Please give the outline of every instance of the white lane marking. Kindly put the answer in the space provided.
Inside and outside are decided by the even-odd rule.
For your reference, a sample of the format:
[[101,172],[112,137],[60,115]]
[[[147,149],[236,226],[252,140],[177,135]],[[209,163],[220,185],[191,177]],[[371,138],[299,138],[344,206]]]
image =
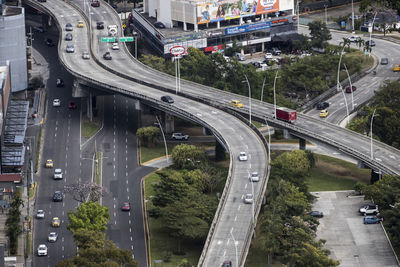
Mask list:
[[390,158],[395,159],[396,159],[396,157],[392,155],[389,155]]
[[131,220],[129,220],[129,224],[131,224]]
[[114,212],[114,217],[116,217],[116,212]]
[[133,241],[132,235],[130,238],[131,241]]
[[114,210],[116,207],[115,203],[113,206]]
[[376,161],[383,161],[379,158],[375,158]]
[[129,188],[127,188],[127,192],[129,192]]
[[132,229],[130,228],[129,230],[131,234],[132,230]]
[[235,216],[234,221],[238,220],[237,219],[237,216]]
[[117,224],[116,219],[114,223],[116,225]]
[[200,113],[195,114],[199,117],[202,117],[202,114]]
[[128,184],[128,180],[126,180],[126,184]]
[[128,201],[130,198],[130,196],[127,196]]
[[[245,185],[245,189],[247,189],[247,182]],[[243,200],[243,195],[242,198]]]
[[[226,250],[224,250],[223,256],[224,258],[226,254]],[[228,239],[228,243],[227,243],[229,246],[229,240],[231,239]]]
[[238,206],[238,211],[240,211],[240,209],[241,205]]

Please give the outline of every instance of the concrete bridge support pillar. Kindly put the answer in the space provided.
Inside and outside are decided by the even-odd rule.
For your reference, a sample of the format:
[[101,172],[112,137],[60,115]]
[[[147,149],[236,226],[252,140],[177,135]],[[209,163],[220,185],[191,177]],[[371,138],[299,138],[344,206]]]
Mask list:
[[292,137],[290,133],[287,129],[283,129],[283,135],[284,139],[291,139]]
[[207,136],[208,135],[212,135],[212,132],[207,128],[203,127],[202,129],[203,135]]
[[224,147],[216,140],[215,155],[215,161],[222,161],[226,160],[226,156]]
[[92,94],[93,93],[89,92],[89,97],[87,99],[87,116],[89,119],[91,123],[93,119],[93,117],[92,98]]
[[164,128],[166,133],[170,133],[174,132],[175,128],[174,127],[174,116],[171,115],[167,113],[164,113],[164,126],[165,126]]
[[305,150],[306,148],[306,140],[302,138],[299,138],[299,149],[301,150]]

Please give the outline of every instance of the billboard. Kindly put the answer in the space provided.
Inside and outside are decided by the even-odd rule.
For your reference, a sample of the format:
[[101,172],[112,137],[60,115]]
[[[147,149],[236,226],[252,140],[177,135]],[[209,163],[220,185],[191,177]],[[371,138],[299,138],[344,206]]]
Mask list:
[[244,25],[228,28],[225,29],[225,33],[226,35],[237,34],[247,32],[260,30],[268,28],[272,27],[271,26],[271,22],[267,21],[268,22],[262,22],[248,25]]
[[200,24],[215,22],[226,20],[263,14],[279,11],[279,0],[218,0],[201,4],[197,4],[197,23]]

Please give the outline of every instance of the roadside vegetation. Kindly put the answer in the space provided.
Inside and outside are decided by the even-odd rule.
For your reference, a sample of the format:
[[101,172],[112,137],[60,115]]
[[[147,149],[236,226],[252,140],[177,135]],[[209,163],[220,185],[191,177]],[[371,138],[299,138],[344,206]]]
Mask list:
[[[304,57],[294,56],[281,56],[279,71],[279,78],[276,84],[277,103],[280,105],[295,108],[316,97],[336,84],[337,76],[337,67],[342,47],[348,44],[343,43],[338,46],[331,46],[326,43],[331,37],[325,24],[317,21],[309,25],[312,29],[311,38],[304,36],[302,41],[294,41],[287,45],[285,51],[311,51],[312,46],[319,49],[324,53]],[[256,67],[250,64],[245,65],[232,58],[227,62],[221,53],[207,55],[198,49],[188,48],[188,55],[180,60],[180,70],[181,78],[241,95],[248,95],[248,88],[246,83],[242,83],[246,75],[251,85],[253,98],[260,99],[264,78],[265,82],[263,101],[273,102],[273,95],[272,91],[276,70],[257,71]],[[342,61],[347,67],[350,75],[360,71],[365,66],[371,63],[371,58],[362,54],[363,47],[346,51]],[[139,59],[146,65],[171,75],[175,75],[174,63],[153,55],[144,55]],[[234,46],[225,50],[225,54],[230,54],[243,48]],[[348,78],[344,68],[340,74],[340,79]]]
[[5,226],[6,224],[6,235],[8,239],[9,243],[9,251],[11,255],[16,255],[18,252],[18,238],[19,236],[22,232],[20,218],[21,220],[21,212],[20,207],[23,206],[23,200],[21,199],[21,195],[20,191],[17,190],[14,195],[10,207],[6,221]]
[[110,218],[109,209],[94,202],[86,202],[78,206],[76,211],[72,211],[68,212],[68,216],[69,222],[66,228],[71,231],[76,244],[79,249],[79,254],[69,259],[61,261],[57,264],[57,267],[100,266],[117,266],[136,267],[139,265],[133,259],[130,251],[120,249],[110,240],[106,239],[105,234]]

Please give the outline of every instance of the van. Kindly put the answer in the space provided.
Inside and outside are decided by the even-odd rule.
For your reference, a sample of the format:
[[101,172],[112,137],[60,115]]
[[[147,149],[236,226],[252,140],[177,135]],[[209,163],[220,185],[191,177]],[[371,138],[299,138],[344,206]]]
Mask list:
[[245,56],[243,54],[239,53],[235,53],[236,58],[240,61],[244,61],[245,60]]

